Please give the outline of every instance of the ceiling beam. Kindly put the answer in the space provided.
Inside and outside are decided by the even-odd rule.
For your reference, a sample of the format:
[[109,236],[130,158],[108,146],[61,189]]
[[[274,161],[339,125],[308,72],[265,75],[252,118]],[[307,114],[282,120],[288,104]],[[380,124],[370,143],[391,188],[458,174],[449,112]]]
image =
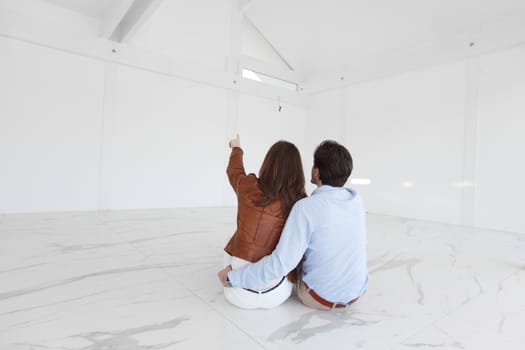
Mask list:
[[128,43],[137,32],[147,21],[162,2],[164,0],[134,0],[119,24],[114,36],[116,42]]
[[238,0],[240,10],[243,12],[247,11],[249,7],[253,6],[257,1],[258,0]]
[[110,39],[115,33],[120,23],[121,23],[134,2],[134,0],[121,0],[116,7],[115,7],[102,19],[101,28],[101,37],[106,39]]

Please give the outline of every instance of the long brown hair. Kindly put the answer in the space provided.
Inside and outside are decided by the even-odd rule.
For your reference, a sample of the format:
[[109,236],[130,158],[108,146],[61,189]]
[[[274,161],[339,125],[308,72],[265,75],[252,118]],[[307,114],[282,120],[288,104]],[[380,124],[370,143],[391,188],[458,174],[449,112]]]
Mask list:
[[305,188],[305,178],[300,155],[298,150],[294,144],[286,141],[278,141],[268,150],[259,172],[259,186],[264,195],[261,199],[254,203],[258,206],[265,206],[277,199],[281,200],[282,213],[286,220],[294,203],[300,199],[306,197]]

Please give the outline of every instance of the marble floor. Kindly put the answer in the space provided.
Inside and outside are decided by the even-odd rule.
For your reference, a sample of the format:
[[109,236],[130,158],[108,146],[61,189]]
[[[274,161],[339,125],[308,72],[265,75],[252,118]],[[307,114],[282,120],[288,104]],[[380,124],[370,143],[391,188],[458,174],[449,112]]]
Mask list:
[[323,349],[494,349],[525,349],[525,235],[468,228],[371,214],[367,215],[370,283],[366,295],[344,313],[315,311],[302,306],[294,296],[282,306],[272,310],[247,311],[235,308],[225,301],[216,274],[222,262],[222,249],[234,228],[235,210],[231,208],[162,210],[89,213],[0,215],[0,350],[28,349],[87,350],[124,349]]

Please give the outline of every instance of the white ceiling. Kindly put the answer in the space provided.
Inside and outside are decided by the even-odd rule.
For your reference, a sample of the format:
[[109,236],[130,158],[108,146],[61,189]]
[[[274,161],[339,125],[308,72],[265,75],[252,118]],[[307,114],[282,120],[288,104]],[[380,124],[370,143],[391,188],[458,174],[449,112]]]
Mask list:
[[246,9],[246,14],[254,24],[293,67],[307,76],[310,73],[342,68],[351,63],[399,49],[406,49],[469,30],[474,31],[485,24],[503,19],[525,11],[525,1],[521,0],[337,0],[252,0],[252,4]]
[[93,17],[98,18],[103,18],[107,14],[109,10],[115,7],[119,3],[123,0],[46,0],[46,2],[77,12]]
[[230,0],[163,0],[157,9],[129,42],[133,46],[178,58],[220,71],[224,70],[225,58],[229,53],[230,25],[230,18],[231,8],[225,6]]
[[[324,72],[343,71],[349,66],[401,50],[405,50],[423,45],[455,35],[479,31],[486,25],[525,13],[525,0],[238,0],[244,8],[244,14],[260,33],[289,65],[303,77],[322,76]],[[193,60],[213,60],[215,67],[224,67],[224,55],[228,53],[232,0],[165,0],[157,10],[163,12],[149,16],[149,21],[160,21],[164,23],[146,23],[142,33],[137,33],[143,45],[154,51],[156,46],[165,53],[182,55]],[[124,0],[44,0],[50,3],[97,18],[105,18]]]

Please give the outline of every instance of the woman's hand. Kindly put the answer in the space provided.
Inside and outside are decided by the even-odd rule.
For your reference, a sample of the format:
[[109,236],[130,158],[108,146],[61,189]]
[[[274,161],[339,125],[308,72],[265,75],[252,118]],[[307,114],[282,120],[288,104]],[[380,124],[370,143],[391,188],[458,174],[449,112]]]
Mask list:
[[237,147],[241,147],[239,134],[237,134],[236,138],[229,141],[229,147],[232,148]]
[[218,277],[224,287],[231,287],[231,283],[228,280],[228,272],[232,271],[232,269],[231,265],[228,265],[222,270],[218,272]]

